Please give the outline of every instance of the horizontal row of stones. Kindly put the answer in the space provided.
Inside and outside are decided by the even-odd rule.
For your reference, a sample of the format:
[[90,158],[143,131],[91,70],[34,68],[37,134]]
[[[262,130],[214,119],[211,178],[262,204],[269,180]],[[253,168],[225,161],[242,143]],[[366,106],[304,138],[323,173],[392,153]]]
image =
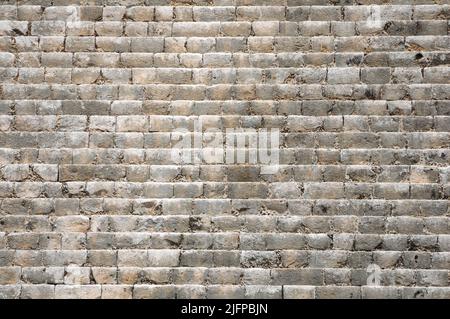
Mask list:
[[324,182],[352,181],[359,182],[393,182],[428,183],[450,183],[450,167],[444,167],[405,165],[380,166],[352,165],[302,165],[294,166],[284,165],[278,167],[279,171],[275,176],[265,176],[260,165],[241,166],[237,165],[211,165],[206,167],[198,165],[193,166],[161,165],[133,165],[91,164],[87,165],[25,164],[0,164],[0,179],[12,181],[23,181],[27,180],[34,181],[92,181],[96,179],[103,179],[115,181],[127,180],[129,175],[133,181],[138,178],[137,182],[153,181],[162,182],[222,181],[235,182],[246,182],[269,181],[273,183],[278,180],[285,182],[291,181]]
[[[441,235],[449,232],[448,217],[444,217],[448,203],[441,201],[436,208],[431,207],[431,201],[409,201],[404,209],[394,206],[399,201],[388,203],[381,201],[365,201],[366,206],[381,206],[385,209],[365,214],[379,215],[358,217],[350,211],[338,212],[338,216],[331,217],[319,215],[311,217],[306,210],[308,205],[293,201],[287,202],[285,206],[289,205],[289,210],[280,203],[279,212],[263,207],[259,212],[254,206],[252,211],[244,211],[242,216],[234,216],[241,212],[226,210],[224,203],[211,201],[195,202],[192,213],[205,214],[205,208],[214,204],[223,205],[210,217],[203,215],[187,215],[190,211],[178,212],[185,215],[176,215],[171,209],[176,206],[174,202],[151,200],[103,200],[104,208],[99,207],[100,211],[92,211],[92,201],[73,199],[56,199],[48,204],[40,200],[26,200],[22,203],[4,200],[1,222],[6,232],[23,232],[27,231],[46,232],[54,231],[61,232],[99,231],[106,232],[137,232],[137,237],[150,236],[147,232],[172,232],[176,231],[195,232],[214,232],[196,236],[182,233],[185,248],[188,242],[194,243],[205,237],[210,244],[200,244],[201,247],[211,247],[214,237],[222,238],[224,234],[216,233],[223,231],[239,232],[243,235],[247,232],[269,233],[273,231],[287,233],[291,232],[340,234],[344,232],[359,232],[365,234],[422,234],[431,235],[437,233]],[[324,214],[320,209],[326,209],[325,205],[309,203],[315,213]],[[85,235],[79,234],[73,237],[84,240],[71,247],[83,248]],[[353,234],[342,236],[348,240],[348,249],[353,249]],[[429,209],[424,213],[414,211],[413,203]],[[266,214],[293,214],[286,216],[270,216]],[[428,217],[412,217],[408,215],[427,215]],[[88,214],[92,218],[82,215],[70,215],[73,214]],[[399,215],[394,217],[384,217],[391,214]],[[168,214],[164,216],[153,216],[156,214]],[[132,216],[128,214],[141,214],[138,216]],[[299,206],[302,210],[293,210]],[[295,214],[305,215],[300,218]],[[148,213],[152,216],[141,216]],[[335,204],[343,203],[335,200]],[[150,244],[144,241],[144,245]],[[111,214],[106,216],[100,214]],[[334,248],[338,247],[336,242]]]
[[[372,166],[387,165],[419,165],[429,169],[434,166],[447,166],[450,156],[450,149],[444,149],[346,149],[338,150],[332,149],[304,148],[300,147],[294,150],[287,150],[285,154],[281,149],[281,155],[287,155],[281,158],[279,166],[280,172],[288,176],[295,176],[290,167],[284,167],[284,165],[319,165],[368,165]],[[93,149],[84,148],[80,149],[62,148],[42,148],[38,149],[28,148],[0,148],[0,164],[7,164],[76,164],[86,164],[109,165],[113,164],[146,165],[167,165],[164,160],[155,161],[154,150],[132,149],[111,149],[107,148]],[[182,168],[183,173],[189,170],[199,170],[200,177],[209,180],[224,178],[226,169],[221,167],[215,167],[211,163],[200,168],[194,161],[193,168]],[[189,178],[196,179],[197,173],[191,173]],[[311,175],[315,176],[312,172],[318,171],[311,167]],[[180,163],[183,167],[190,164]]]
[[[325,233],[308,234],[286,233],[239,233],[207,234],[203,236],[197,233],[159,233],[129,232],[120,233],[96,232],[82,233],[78,232],[62,233],[49,232],[41,233],[24,232],[26,233],[1,233],[5,248],[19,250],[15,252],[22,260],[36,266],[48,265],[52,260],[47,260],[43,257],[48,254],[60,258],[60,260],[53,260],[56,264],[63,265],[73,264],[84,265],[87,253],[93,250],[118,249],[123,258],[121,265],[143,266],[153,264],[151,260],[152,255],[167,256],[172,256],[171,260],[178,265],[180,252],[193,258],[197,263],[188,265],[201,267],[216,266],[233,266],[224,264],[220,265],[220,261],[226,261],[227,257],[231,257],[233,265],[239,266],[241,253],[250,257],[265,256],[276,259],[283,250],[331,250],[328,255],[340,256],[338,252],[344,250],[345,257],[351,251],[368,251],[350,255],[356,257],[366,256],[366,262],[371,264],[373,251],[420,251],[449,252],[449,234],[429,235],[415,234],[411,235],[401,234],[353,234]],[[333,258],[322,255],[323,259],[318,258],[318,262],[326,263]],[[186,243],[185,247],[179,246],[182,242]],[[180,248],[191,249],[187,251],[181,251]],[[448,252],[444,261],[448,263]],[[185,237],[191,241],[182,241]],[[359,267],[367,267],[366,263]],[[148,252],[149,247],[153,253]],[[201,263],[206,258],[205,264]],[[299,255],[305,259],[305,255]]]
[[[68,138],[55,144],[45,146],[42,150],[29,149],[25,146],[6,150],[2,149],[2,163],[35,163],[38,159],[40,163],[55,164],[130,164],[163,165],[215,164],[220,164],[220,159],[214,163],[201,159],[206,153],[202,150],[193,150],[185,155],[187,159],[191,159],[191,164],[178,158],[181,153],[175,153],[170,149],[153,149],[141,150],[131,146],[124,149],[112,149],[108,147],[102,147],[96,150],[92,149],[73,147],[74,149],[67,148],[67,143],[72,140]],[[449,153],[448,149],[430,149],[430,144],[424,145],[419,149],[394,149],[384,148],[362,149],[358,148],[352,149],[329,149],[329,147],[318,149],[313,146],[309,148],[298,147],[281,149],[279,153],[280,157],[280,165],[306,165],[329,164],[364,165],[409,165],[442,166],[448,163]],[[305,135],[297,135],[292,141],[305,138]],[[122,139],[134,133],[120,133],[125,135],[118,135]],[[214,170],[217,168],[203,167],[201,171]],[[395,133],[386,133],[386,135],[380,134],[384,139]],[[433,137],[436,135],[424,134],[423,139]],[[241,149],[242,154],[249,155],[249,150]],[[19,142],[24,145],[24,141],[20,139],[11,144]],[[53,135],[42,135],[42,139]],[[15,137],[27,135],[23,133]],[[221,163],[226,163],[226,157]],[[1,135],[5,138],[10,135]],[[363,138],[365,134],[358,137]],[[177,157],[171,159],[172,155]]]
[[[307,285],[356,285],[365,284],[369,275],[363,269],[319,269],[315,268],[309,269],[272,269],[270,272],[257,268],[249,272],[244,269],[228,268],[173,269],[161,268],[107,267],[87,267],[70,266],[66,267],[51,267],[47,268],[35,267],[0,267],[0,284],[18,284],[22,283],[45,284],[85,285],[96,284],[169,284],[201,284],[205,285],[224,284],[235,284],[284,285],[288,284]],[[447,273],[442,270],[414,270],[398,268],[394,270],[380,270],[380,286],[447,286]],[[297,278],[289,283],[289,278]],[[188,272],[194,278],[189,278]]]
[[[278,260],[277,256],[287,250],[331,250],[327,255],[316,255],[325,259],[317,258],[316,262],[339,267],[339,261],[333,260],[333,252],[337,256],[344,255],[343,265],[348,257],[355,257],[361,264],[352,267],[366,267],[373,262],[372,255],[377,251],[422,251],[445,252],[443,263],[448,265],[449,259],[448,235],[444,234],[435,235],[373,234],[325,234],[265,233],[239,234],[227,233],[213,237],[202,237],[197,234],[128,232],[124,233],[53,233],[34,233],[28,232],[3,234],[4,246],[17,251],[5,250],[5,262],[20,265],[24,263],[29,266],[57,265],[61,266],[75,264],[80,266],[85,264],[87,255],[95,250],[107,250],[115,257],[117,248],[123,257],[119,265],[147,267],[151,265],[164,266],[180,266],[179,259],[180,255],[190,256],[190,263],[183,266],[202,267],[212,267],[241,266],[241,255],[249,257],[251,261],[245,266],[250,267],[260,266],[271,267],[270,262],[267,266],[267,259]],[[155,263],[152,259],[152,255],[164,257],[169,255],[172,264]],[[191,238],[190,250],[184,251],[179,249],[183,237]],[[215,238],[217,248],[211,245],[208,249],[201,243],[205,240],[210,243]],[[304,251],[296,254],[302,259],[307,260],[307,257]],[[233,246],[233,237],[238,248],[225,248]],[[46,254],[60,259],[47,259]],[[301,261],[297,264],[294,268],[301,267]],[[230,242],[220,243],[221,239]],[[260,256],[261,262],[256,261]],[[195,243],[201,246],[194,247]]]
[[[199,234],[193,235],[183,233],[182,247],[191,249],[200,248],[205,249],[213,247],[213,242],[218,238],[223,240],[223,235],[217,232],[223,231],[244,232],[281,232],[324,233],[356,232],[360,234],[450,234],[450,217],[421,217],[399,216],[392,217],[378,216],[336,216],[332,217],[318,216],[287,217],[271,216],[221,216],[215,217],[176,215],[170,216],[133,216],[125,215],[103,216],[85,216],[81,215],[61,216],[32,216],[4,215],[0,218],[3,232],[24,232],[28,231],[39,232],[131,232],[146,233],[151,236],[148,232],[202,232],[209,231],[214,233]],[[10,213],[7,209],[9,204],[2,205],[2,213]],[[53,212],[57,215],[61,213],[57,211]]]
[[[290,182],[263,182],[259,183],[245,182],[180,182],[176,183],[134,182],[90,182],[86,184],[82,182],[60,183],[54,182],[44,183],[34,183],[16,184],[22,199],[41,197],[45,191],[48,197],[92,197],[87,203],[95,204],[94,209],[101,209],[103,201],[99,197],[138,198],[220,198],[241,199],[256,198],[287,199],[340,199],[344,198],[353,199],[448,199],[450,195],[450,184],[410,183],[389,182],[385,183],[351,182],[306,182],[302,183]],[[7,197],[11,197],[14,189],[12,184],[5,182],[1,182],[1,186],[7,186],[3,192]],[[25,209],[22,205],[28,203],[6,198],[1,203],[7,208],[9,202]],[[70,174],[79,178],[88,175],[81,170]],[[90,192],[84,191],[89,186]],[[46,205],[51,208],[51,202]]]
[[[450,132],[450,116],[377,116],[355,115],[303,116],[296,115],[284,116],[256,116],[234,115],[224,116],[204,115],[199,117],[195,116],[137,115],[106,116],[70,115],[0,115],[0,131],[4,132],[13,131],[64,131],[75,132],[88,130],[106,132],[143,132],[162,133],[151,135],[147,138],[160,138],[160,147],[175,147],[181,136],[197,137],[201,139],[204,134],[204,139],[201,144],[208,147],[208,138],[220,138],[224,140],[209,146],[211,147],[225,145],[226,139],[241,136],[257,137],[258,132],[265,128],[282,130],[285,138],[289,138],[288,132],[315,132],[319,131],[334,132],[346,132],[350,131],[365,132],[423,132],[427,131],[444,132]],[[201,122],[202,128],[207,133],[194,132],[195,126]],[[240,125],[241,129],[235,128],[234,124]],[[251,128],[253,131],[245,132]]]
[[[199,230],[210,229],[212,220],[216,225],[222,220],[236,223],[243,220],[235,217],[252,215],[263,216],[329,216],[333,215],[340,216],[414,216],[433,217],[448,216],[449,211],[449,200],[407,200],[369,199],[321,199],[317,200],[309,199],[300,200],[296,199],[279,200],[265,199],[182,199],[96,198],[76,198],[77,193],[71,187],[68,193],[76,197],[56,198],[12,198],[2,199],[3,215],[46,215],[51,216],[82,215],[126,215],[147,216],[196,215],[196,224],[192,225],[192,229]],[[208,214],[214,218],[209,219]]]
[[0,20],[0,36],[59,36],[63,35],[74,36],[107,36],[111,37],[161,35],[177,37],[213,37],[222,36],[227,37],[231,36],[235,37],[282,36],[313,36],[328,35],[341,36],[368,35],[381,33],[385,35],[448,35],[448,20],[399,20],[393,21],[379,20],[375,26],[373,21],[346,22],[316,21],[286,22],[272,21],[238,22],[175,22],[171,23],[145,22],[71,22],[66,23],[61,21],[35,22]]
[[294,6],[281,6],[277,5],[267,6],[212,6],[116,6],[91,6],[87,5],[77,6],[59,6],[19,5],[5,5],[1,6],[0,20],[23,20],[27,21],[46,20],[54,20],[74,22],[83,21],[119,21],[123,20],[140,21],[205,21],[209,22],[222,21],[253,21],[257,20],[298,21],[354,21],[375,19],[392,20],[448,19],[450,15],[450,6],[446,4],[426,5],[400,5],[394,7],[390,5],[377,5],[378,16],[374,16],[374,10],[373,5],[361,5],[355,6],[351,5],[315,6],[306,5]]
[[[144,164],[160,165],[201,163],[205,164],[218,163],[226,163],[227,155],[225,150],[212,156],[210,152],[222,147],[222,142],[218,145],[205,142],[196,149],[185,145],[192,143],[190,134],[182,135],[178,134],[178,138],[185,137],[183,141],[174,142],[175,138],[163,134],[130,132],[109,133],[101,132],[14,132],[0,132],[0,148],[11,148],[15,149],[26,148],[104,148],[133,149],[152,148],[144,150],[141,154],[145,156],[142,160]],[[347,132],[323,132],[293,133],[283,134],[279,136],[281,148],[279,152],[279,164],[316,164],[316,148],[331,149],[365,149],[359,154],[370,156],[369,149],[383,149],[398,148],[413,150],[436,149],[447,149],[450,142],[450,132],[379,132],[375,133],[371,132],[345,131]],[[257,149],[257,144],[253,143],[246,147],[239,147],[239,151],[248,158],[250,150],[256,161],[263,156],[262,153],[266,148]],[[238,136],[229,135],[231,142]],[[245,138],[248,134],[244,133],[240,137]],[[304,149],[310,149],[304,154]],[[344,155],[354,155],[348,152]],[[412,153],[404,152],[406,156]],[[334,153],[335,159],[339,153]],[[237,162],[230,158],[233,164]],[[219,138],[215,134],[212,138]],[[256,158],[258,151],[260,157]],[[358,151],[353,154],[358,156]],[[364,159],[359,163],[364,164]],[[232,150],[236,147],[231,145]]]
[[450,295],[450,287],[397,287],[389,286],[379,287],[371,286],[353,287],[335,286],[287,285],[282,286],[246,285],[242,286],[234,285],[211,285],[207,286],[197,285],[116,285],[44,285],[23,284],[21,285],[4,285],[0,287],[0,297],[7,299],[127,299],[156,299],[160,298],[169,299],[227,299],[232,298],[241,299],[245,298],[254,299],[328,299],[332,298],[353,299],[418,299],[448,299]]
[[54,6],[68,6],[72,5],[79,6],[124,6],[130,7],[135,6],[164,6],[168,5],[175,6],[248,6],[289,6],[312,5],[332,6],[339,5],[368,5],[373,4],[384,5],[388,4],[395,5],[404,5],[415,4],[419,5],[426,4],[445,4],[446,0],[331,0],[243,0],[112,0],[24,0],[2,0],[2,4],[9,5],[31,5]]
[[[98,50],[112,52],[122,52],[155,53],[167,52],[178,53],[186,52],[197,53],[226,52],[242,52],[271,53],[276,52],[280,53],[287,52],[351,52],[420,51],[426,50],[433,51],[448,51],[450,37],[446,35],[424,36],[359,36],[337,37],[324,35],[316,36],[265,36],[243,37],[168,37],[158,36],[152,37],[91,37],[35,36],[0,36],[0,50],[14,53],[39,51],[43,49],[51,52],[64,50],[66,45],[70,51],[91,51]],[[100,64],[105,67],[117,65],[119,53],[94,53],[88,54],[81,52],[76,57],[85,59],[78,62],[90,65]],[[108,62],[111,57],[113,61]],[[326,57],[325,53],[321,57]],[[64,56],[60,54],[60,59]]]
[[[0,115],[11,115],[22,116],[37,115],[41,116],[60,115],[88,115],[90,123],[99,122],[103,116],[118,116],[129,115],[133,116],[142,115],[173,115],[172,123],[178,116],[195,116],[203,121],[210,119],[206,115],[231,117],[254,116],[256,126],[261,120],[257,116],[295,116],[299,115],[324,117],[343,115],[345,122],[351,121],[353,115],[355,119],[367,119],[363,116],[398,116],[399,121],[404,116],[450,116],[450,100],[393,100],[389,101],[381,100],[291,100],[264,100],[236,101],[231,100],[197,101],[177,100],[173,101],[161,100],[85,100],[81,101],[75,100],[0,100]],[[96,127],[89,125],[89,129],[102,131],[114,129],[107,125]],[[238,127],[246,124],[233,122],[233,127]]]
[[[13,83],[32,84],[46,83],[101,84],[151,84],[155,83],[168,84],[298,84],[384,84],[392,83],[396,84],[403,83],[407,84],[428,83],[445,83],[450,84],[450,67],[442,66],[419,68],[396,68],[382,67],[360,68],[355,67],[327,68],[272,68],[268,69],[252,68],[222,68],[218,69],[200,68],[119,68],[73,68],[0,68],[0,81],[5,84]],[[203,62],[208,66],[208,60]]]
[[[43,67],[48,68],[59,68],[58,72],[71,72],[71,70],[61,70],[61,68],[88,68],[87,73],[92,67],[94,72],[99,68],[128,68],[212,68],[211,72],[220,72],[215,68],[253,68],[262,69],[281,68],[318,67],[382,67],[399,68],[409,70],[446,65],[450,63],[450,53],[446,51],[424,52],[385,52],[351,53],[332,53],[316,52],[306,53],[292,52],[270,53],[218,53],[214,52],[202,54],[198,53],[100,53],[96,52],[84,53],[76,52],[73,56],[67,52],[63,53],[51,51],[53,52],[24,52],[18,53],[0,52],[0,67],[35,68]],[[45,39],[41,38],[40,44],[44,45]],[[43,46],[40,48],[44,51],[50,48]],[[60,81],[65,81],[63,77],[59,77]]]
[[378,99],[394,101],[399,100],[450,100],[450,84],[369,84],[296,84],[219,84],[215,85],[191,84],[149,84],[145,85],[129,84],[86,84],[82,85],[70,84],[4,84],[0,85],[0,98],[8,100],[20,99],[29,100],[158,100],[172,101],[177,100],[199,101],[210,100],[220,101],[229,100],[241,101],[256,100],[315,100],[326,99],[357,100]]
[[[339,268],[344,267],[365,268],[375,261],[388,268],[397,267],[404,263],[404,267],[419,268],[440,267],[437,269],[447,269],[449,261],[448,235],[379,235],[363,234],[357,235],[357,239],[352,238],[352,234],[312,234],[308,235],[288,234],[241,234],[248,242],[241,243],[245,248],[208,248],[196,247],[181,251],[176,240],[181,238],[181,234],[153,234],[151,240],[148,233],[67,233],[63,234],[55,233],[12,233],[7,236],[9,250],[1,250],[2,264],[6,265],[33,266],[58,266],[77,265],[82,266],[92,262],[96,265],[152,267],[251,267],[301,268],[310,265]],[[252,240],[257,235],[269,240],[269,244],[249,244],[248,240]],[[88,258],[92,255],[96,258],[94,262]],[[409,256],[407,251],[403,253],[399,249],[404,250],[409,249]],[[419,252],[424,250],[434,252],[430,253]],[[137,240],[142,242],[132,244]],[[220,245],[225,247],[230,245]]]
[[[429,269],[434,266],[437,270],[447,268],[450,261],[450,252],[380,250],[374,251],[347,251],[344,244],[331,250],[297,250],[257,251],[244,250],[240,251],[231,251],[235,258],[240,259],[240,267],[247,268],[335,268],[354,268],[359,270],[375,263],[383,269],[391,269],[408,267],[412,269]],[[83,234],[69,233],[64,238],[64,248],[60,252],[53,250],[36,251],[28,250],[0,250],[2,258],[0,267],[24,267],[23,271],[29,267],[49,267],[61,267],[75,265],[80,266],[105,267],[187,267],[178,261],[182,254],[187,258],[192,258],[196,251],[205,254],[211,254],[215,251],[166,249],[136,250],[73,250],[76,245],[70,245],[70,239],[74,240],[78,237],[81,244]],[[170,272],[170,269],[152,269],[156,271]],[[32,269],[39,273],[45,269]],[[345,234],[333,236],[345,238]],[[232,273],[241,269],[230,269]],[[185,271],[195,271],[195,269],[185,269]],[[253,272],[247,269],[243,269],[244,272]],[[134,263],[132,255],[137,257]],[[267,269],[262,273],[270,273]],[[183,269],[172,269],[178,271]]]

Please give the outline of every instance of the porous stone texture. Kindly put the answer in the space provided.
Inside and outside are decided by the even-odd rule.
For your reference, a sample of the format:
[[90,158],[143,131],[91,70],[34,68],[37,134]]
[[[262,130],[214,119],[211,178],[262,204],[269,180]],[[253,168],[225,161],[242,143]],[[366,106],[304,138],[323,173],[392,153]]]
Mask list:
[[[0,298],[450,298],[449,278],[450,260],[450,71],[449,2],[445,0],[47,0],[2,0],[0,8]],[[280,165],[277,174],[263,175],[259,163],[242,164],[180,163],[171,158],[174,130],[191,127],[199,116],[208,128],[280,128]],[[379,282],[369,276],[376,265]]]

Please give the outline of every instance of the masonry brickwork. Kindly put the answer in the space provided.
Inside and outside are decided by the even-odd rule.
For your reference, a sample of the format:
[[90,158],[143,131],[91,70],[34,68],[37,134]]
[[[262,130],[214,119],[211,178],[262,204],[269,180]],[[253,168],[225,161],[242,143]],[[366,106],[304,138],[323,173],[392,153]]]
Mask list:
[[[450,73],[449,0],[211,0],[1,0],[0,11],[0,298],[450,298]],[[279,171],[262,175],[259,163],[181,163],[172,158],[176,129],[192,129],[195,120],[201,118],[204,128],[277,128],[280,132]]]

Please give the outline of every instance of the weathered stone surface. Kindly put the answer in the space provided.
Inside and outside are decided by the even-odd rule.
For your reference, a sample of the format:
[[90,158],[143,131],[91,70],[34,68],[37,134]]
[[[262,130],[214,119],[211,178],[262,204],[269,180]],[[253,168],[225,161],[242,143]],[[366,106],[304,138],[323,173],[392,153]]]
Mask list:
[[[450,267],[450,62],[448,1],[420,0],[306,0],[105,0],[20,1],[8,0],[0,3],[0,298],[298,298],[450,298],[448,271]],[[269,151],[260,133],[279,131]],[[263,161],[277,154],[274,164]]]

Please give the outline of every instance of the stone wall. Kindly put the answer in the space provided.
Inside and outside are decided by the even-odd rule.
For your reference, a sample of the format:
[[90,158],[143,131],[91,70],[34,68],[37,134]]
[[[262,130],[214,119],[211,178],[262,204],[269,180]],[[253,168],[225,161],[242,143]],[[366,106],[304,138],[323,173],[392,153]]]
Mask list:
[[[443,0],[105,0],[2,0],[0,8],[0,298],[302,298],[450,298],[449,276],[450,262],[450,72],[449,1]],[[250,158],[254,145],[250,142],[237,149],[250,157],[243,163],[196,158],[210,144],[202,132],[216,129],[222,137],[261,132],[263,128],[279,133],[275,170],[267,173],[260,158],[252,162]],[[202,137],[191,158],[173,156],[185,151],[178,143],[182,137]]]

